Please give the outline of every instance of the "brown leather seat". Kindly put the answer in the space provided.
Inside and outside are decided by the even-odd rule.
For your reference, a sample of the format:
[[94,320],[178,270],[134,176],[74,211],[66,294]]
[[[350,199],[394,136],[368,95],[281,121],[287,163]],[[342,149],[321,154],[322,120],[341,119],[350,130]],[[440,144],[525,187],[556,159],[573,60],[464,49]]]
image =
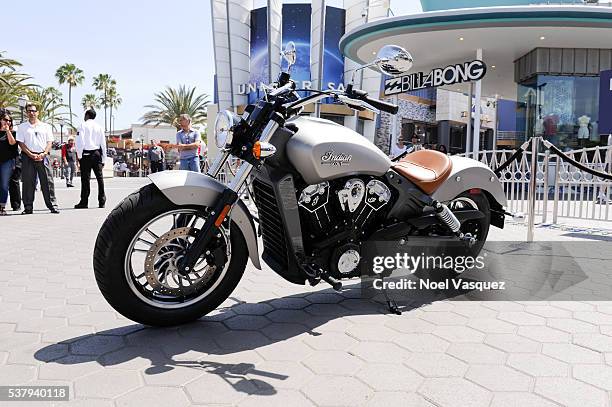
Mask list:
[[427,194],[432,194],[450,175],[452,168],[452,162],[448,156],[440,152],[433,150],[419,150],[408,154],[392,165],[394,170],[411,181]]

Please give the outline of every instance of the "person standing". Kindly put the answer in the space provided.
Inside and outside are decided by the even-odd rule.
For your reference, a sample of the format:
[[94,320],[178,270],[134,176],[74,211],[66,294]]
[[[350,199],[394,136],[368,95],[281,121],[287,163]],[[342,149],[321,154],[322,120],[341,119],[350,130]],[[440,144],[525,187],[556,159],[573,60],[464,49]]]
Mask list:
[[73,179],[76,174],[77,168],[77,152],[76,147],[74,141],[74,137],[70,136],[68,140],[68,143],[62,146],[62,158],[64,165],[64,175],[66,182],[66,187],[74,187],[73,183]]
[[16,141],[18,142],[22,151],[21,155],[22,159],[22,190],[23,201],[25,209],[23,214],[32,214],[37,178],[40,183],[41,189],[47,208],[54,214],[59,214],[55,194],[54,181],[51,166],[49,160],[49,156],[54,139],[51,126],[38,120],[38,110],[35,104],[30,103],[26,105],[26,109],[28,120],[18,126]]
[[76,146],[81,172],[81,195],[80,202],[73,208],[78,209],[87,209],[90,192],[90,180],[91,172],[93,169],[98,185],[98,200],[99,208],[104,208],[106,200],[103,177],[103,172],[104,162],[106,155],[106,142],[104,134],[104,130],[99,124],[94,121],[96,114],[95,110],[90,109],[85,112],[84,121],[79,128],[76,137]]
[[4,216],[7,215],[5,208],[8,199],[10,179],[15,166],[15,162],[18,152],[18,147],[17,142],[13,133],[12,123],[12,119],[9,113],[4,109],[0,109],[0,216]]
[[[22,198],[21,197],[21,158],[18,152],[15,161],[15,166],[11,175],[9,182],[9,191],[11,206],[14,212],[20,210]],[[19,150],[19,148],[16,149]]]
[[151,140],[149,150],[148,148],[147,157],[150,164],[151,172],[154,173],[164,170],[164,166],[165,154],[163,148],[158,145],[155,140]]
[[180,170],[185,170],[197,172],[200,172],[199,163],[199,159],[197,152],[201,144],[201,137],[199,132],[191,128],[191,119],[189,115],[185,114],[181,114],[179,117],[179,123],[181,130],[177,133],[176,138],[177,148],[179,152],[180,164]]

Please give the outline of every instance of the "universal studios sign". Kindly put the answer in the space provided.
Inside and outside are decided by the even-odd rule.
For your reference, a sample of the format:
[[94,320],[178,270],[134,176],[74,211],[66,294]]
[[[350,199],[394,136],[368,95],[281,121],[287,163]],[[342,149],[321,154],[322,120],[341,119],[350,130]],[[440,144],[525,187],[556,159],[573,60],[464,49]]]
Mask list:
[[436,68],[427,74],[420,72],[410,74],[386,80],[384,84],[384,95],[387,96],[430,87],[436,87],[478,80],[482,79],[486,73],[486,64],[480,60],[475,60],[461,64],[450,65],[444,68]]

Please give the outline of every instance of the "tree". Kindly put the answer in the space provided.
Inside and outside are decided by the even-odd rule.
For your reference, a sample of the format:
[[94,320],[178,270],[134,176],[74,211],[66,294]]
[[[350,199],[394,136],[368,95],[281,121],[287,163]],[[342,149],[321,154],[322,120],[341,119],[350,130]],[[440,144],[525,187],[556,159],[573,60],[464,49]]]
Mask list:
[[28,82],[31,78],[30,76],[18,71],[22,64],[13,59],[7,58],[4,56],[3,52],[0,52],[0,107],[4,108],[8,108],[14,113],[19,111],[17,102],[19,97],[25,95],[29,89],[35,85]]
[[21,63],[16,60],[11,59],[4,57],[3,52],[0,52],[0,85],[4,85],[8,86],[9,84],[8,80],[12,74],[16,73],[17,68],[22,66]]
[[122,99],[114,86],[108,90],[107,97],[107,103],[110,109],[110,122],[109,131],[112,132],[113,108],[117,108],[122,102]]
[[93,108],[93,109],[97,109],[100,107],[100,103],[98,97],[94,94],[85,94],[82,99],[81,104],[84,110],[87,110]]
[[116,86],[116,81],[108,74],[99,74],[93,78],[93,85],[96,90],[103,92],[101,99],[102,103],[104,107],[105,133],[108,131],[107,122],[108,95],[109,89]]
[[168,87],[163,91],[155,94],[155,101],[158,105],[146,105],[145,108],[152,109],[144,114],[141,119],[144,124],[155,124],[156,126],[162,123],[169,124],[179,128],[178,121],[178,117],[182,114],[188,114],[192,119],[192,124],[201,124],[206,122],[207,113],[207,109],[206,105],[210,103],[208,94],[196,94],[196,87],[190,88],[182,85],[177,89]]
[[72,88],[77,86],[83,83],[84,79],[84,75],[82,70],[74,65],[75,64],[67,63],[58,68],[55,75],[60,85],[67,83],[69,88],[69,93],[68,104],[70,115],[70,124],[73,128],[72,121],[73,113],[72,115],[71,92]]
[[33,103],[39,109],[39,119],[50,124],[55,130],[56,128],[55,124],[65,119],[66,113],[61,111],[68,106],[64,104],[60,93],[56,88],[52,87],[45,88],[39,87],[31,87],[26,93],[29,99],[29,103]]

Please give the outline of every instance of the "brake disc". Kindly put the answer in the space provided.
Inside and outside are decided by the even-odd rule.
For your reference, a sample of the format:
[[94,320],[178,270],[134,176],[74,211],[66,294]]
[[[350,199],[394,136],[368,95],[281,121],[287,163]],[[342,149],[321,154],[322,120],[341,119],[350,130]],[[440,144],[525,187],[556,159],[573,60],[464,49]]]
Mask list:
[[191,295],[206,285],[214,275],[217,267],[207,263],[206,259],[200,258],[189,274],[183,275],[178,271],[178,265],[190,244],[189,238],[195,238],[197,230],[190,227],[181,227],[169,231],[160,236],[153,244],[146,254],[145,263],[145,276],[148,283],[154,290],[162,294],[178,297]]

